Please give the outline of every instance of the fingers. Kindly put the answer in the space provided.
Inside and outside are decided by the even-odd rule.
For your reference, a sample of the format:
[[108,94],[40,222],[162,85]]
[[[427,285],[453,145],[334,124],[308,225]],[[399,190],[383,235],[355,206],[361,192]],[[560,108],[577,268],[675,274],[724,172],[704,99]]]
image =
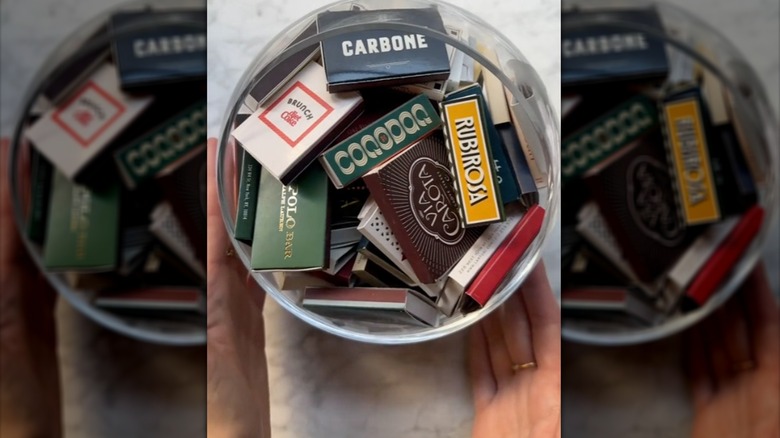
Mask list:
[[475,410],[480,411],[490,403],[497,390],[497,385],[493,373],[488,348],[488,343],[481,323],[470,330],[469,337],[469,348],[468,363],[474,401]]
[[527,278],[521,289],[521,293],[529,320],[532,337],[533,352],[538,366],[560,368],[561,350],[561,320],[559,307],[554,297],[545,272],[544,266],[541,261]]
[[699,327],[694,327],[686,333],[685,339],[686,363],[686,369],[690,386],[694,412],[698,411],[706,405],[711,399],[714,393],[714,384],[709,362],[709,356],[705,347],[703,336]]
[[[23,298],[18,300],[18,304],[26,306],[20,310],[23,314],[40,315],[47,315],[53,311],[57,296],[48,284],[41,277],[38,269],[32,261],[23,245],[16,226],[11,196],[10,177],[10,172],[6,172],[11,158],[10,143],[7,138],[1,138],[0,146],[0,187],[0,279],[3,283],[10,282],[12,276],[25,281],[29,289],[9,287],[0,287],[0,295],[16,292],[21,294]],[[10,301],[3,301],[2,308]],[[52,331],[45,327],[42,332]]]
[[751,340],[751,348],[753,352],[756,367],[769,367],[769,369],[777,369],[780,365],[780,310],[777,302],[771,292],[763,264],[759,264],[749,276],[739,292],[744,300],[747,314],[747,325]]
[[560,311],[554,298],[545,274],[544,267],[540,265],[532,271],[522,289],[509,298],[504,305],[486,318],[480,325],[484,337],[486,356],[496,387],[499,388],[510,383],[518,372],[512,367],[537,361],[537,366],[560,367]]
[[729,362],[730,373],[736,373],[753,367],[754,362],[746,318],[746,313],[742,295],[744,294],[738,292],[723,306],[715,312],[713,320],[713,330],[717,330],[722,343],[722,347]]
[[[218,199],[216,180],[216,166],[217,140],[214,138],[209,138],[207,142],[207,212],[210,220],[211,216],[218,216],[220,213]],[[209,222],[211,225],[211,220]]]
[[521,292],[518,291],[508,299],[499,313],[506,343],[508,351],[512,364],[520,365],[535,361],[533,347],[531,337],[531,329]]
[[224,228],[219,205],[216,180],[216,163],[217,141],[214,137],[207,140],[207,247],[207,262],[208,268],[207,272],[211,273],[213,268],[224,262],[225,256],[230,244]]
[[14,219],[11,195],[8,167],[10,158],[10,148],[8,138],[4,138],[0,140],[0,169],[0,209],[0,246],[0,263],[5,270],[9,262],[15,259],[21,250],[16,229],[14,225]]
[[708,358],[715,390],[724,386],[731,377],[733,372],[733,366],[727,352],[719,323],[718,315],[714,314],[701,324],[700,330],[703,330],[702,334]]
[[240,155],[237,151],[242,150],[237,147],[231,136],[231,141],[228,142],[225,152],[225,160],[230,164],[223,168],[224,172],[224,179],[227,183],[226,191],[231,195],[232,206],[236,205],[237,201],[237,192],[235,188],[237,188],[239,183],[238,179],[239,175],[237,175],[235,170],[239,168],[242,165]]
[[507,342],[501,322],[501,318],[500,314],[502,309],[498,309],[486,317],[482,325],[488,347],[490,361],[497,386],[501,387],[509,383],[514,373],[512,368],[513,364],[507,346]]
[[265,292],[252,275],[251,273],[247,272],[245,268],[241,265],[241,270],[245,272],[245,278],[244,285],[252,300],[256,306],[262,310],[264,309],[265,297],[266,296]]
[[695,405],[700,406],[705,403],[721,388],[727,385],[737,374],[750,371],[753,367],[764,366],[777,368],[780,364],[780,323],[778,323],[778,307],[770,291],[763,267],[759,266],[751,274],[734,296],[697,327],[692,330],[688,340],[688,363]]
[[[45,414],[59,412],[59,382],[56,329],[54,310],[57,296],[45,281],[27,254],[16,228],[11,197],[9,163],[11,158],[9,140],[3,137],[0,141],[0,214],[0,355],[3,359],[2,369],[9,372],[2,383],[5,390],[17,388],[15,402],[21,401],[20,412]],[[48,427],[58,430],[60,422],[55,418],[50,422],[41,423],[41,430]],[[36,402],[34,406],[27,405],[28,400]]]

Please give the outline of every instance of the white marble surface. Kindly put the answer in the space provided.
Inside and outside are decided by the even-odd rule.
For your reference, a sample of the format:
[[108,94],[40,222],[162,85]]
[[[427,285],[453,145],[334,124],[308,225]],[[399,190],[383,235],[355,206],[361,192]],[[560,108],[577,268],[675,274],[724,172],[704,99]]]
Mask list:
[[[589,438],[613,437],[632,438],[679,438],[689,436],[691,413],[686,381],[681,366],[681,336],[677,336],[658,342],[626,348],[600,348],[564,343],[563,378],[563,435]],[[780,96],[780,81],[777,42],[780,37],[778,1],[774,0],[750,0],[735,2],[724,0],[679,0],[671,2],[687,9],[714,26],[737,46],[757,72],[765,88],[777,119]],[[774,216],[774,231],[766,243],[764,254],[773,290],[779,292],[778,224],[778,216]]]
[[206,347],[175,348],[140,342],[100,327],[86,318],[64,300],[60,300],[57,307],[58,347],[61,365],[63,419],[66,438],[100,438],[104,437],[133,438],[140,436],[182,438],[206,437],[205,408]]
[[[63,299],[57,305],[58,351],[61,366],[63,421],[66,438],[100,438],[105,437],[132,438],[140,436],[182,438],[205,436],[205,348],[170,348],[138,342],[100,327],[80,314]],[[2,0],[0,7],[0,136],[10,136],[17,117],[17,112],[34,76],[54,49],[70,34],[75,31],[89,19],[123,2],[119,0]],[[0,169],[0,177],[6,178],[6,168]]]
[[[359,344],[334,337],[310,328],[269,299],[266,310],[273,438],[357,437],[392,438],[467,437],[470,432],[472,411],[470,389],[466,378],[463,334],[424,344],[401,347],[384,347]],[[328,3],[324,1],[291,2],[231,0],[209,0],[209,134],[218,136],[233,90],[246,67],[272,37],[303,14]],[[477,15],[505,33],[536,68],[558,113],[560,101],[560,32],[559,5],[557,1],[539,0],[519,2],[459,0],[453,3]],[[559,239],[553,238],[547,248],[547,264],[557,285],[559,277]]]

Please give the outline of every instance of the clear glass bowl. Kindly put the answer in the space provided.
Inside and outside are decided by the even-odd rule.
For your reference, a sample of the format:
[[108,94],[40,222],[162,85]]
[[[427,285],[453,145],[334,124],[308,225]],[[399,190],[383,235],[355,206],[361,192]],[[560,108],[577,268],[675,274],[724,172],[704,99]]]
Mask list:
[[[11,193],[17,229],[24,230],[27,224],[30,189],[29,180],[31,169],[29,144],[23,134],[30,125],[29,116],[39,93],[62,65],[82,51],[101,45],[108,46],[110,42],[107,35],[87,45],[90,36],[106,23],[114,12],[150,9],[157,10],[176,8],[196,9],[205,7],[200,0],[173,0],[155,1],[147,0],[131,2],[90,19],[69,36],[48,56],[45,64],[37,73],[30,89],[26,94],[21,107],[12,140],[7,174],[10,180]],[[169,345],[202,345],[206,343],[205,317],[202,324],[181,320],[165,320],[157,318],[122,315],[95,306],[90,300],[90,291],[71,289],[62,273],[47,272],[43,264],[42,247],[28,239],[25,233],[21,233],[25,245],[32,258],[54,289],[80,312],[100,325],[138,340]],[[196,30],[203,30],[203,23],[175,21],[179,25],[191,26]],[[151,27],[168,24],[168,19],[155,19],[143,25]]]
[[[732,95],[738,123],[747,131],[755,133],[755,143],[751,145],[766,175],[765,182],[757,184],[758,202],[765,211],[764,221],[759,232],[731,273],[703,306],[691,312],[671,317],[659,325],[637,328],[610,322],[597,323],[564,318],[562,332],[563,338],[572,341],[598,345],[629,345],[657,340],[680,332],[702,320],[725,302],[732,295],[761,258],[763,245],[768,235],[777,222],[778,182],[778,128],[775,117],[760,80],[737,48],[714,28],[687,11],[662,1],[650,0],[582,0],[564,2],[564,10],[578,8],[584,11],[590,10],[631,9],[654,6],[660,15],[665,31],[661,36],[666,40],[667,46],[686,54],[716,76]],[[622,27],[628,30],[640,28],[649,33],[658,34],[656,30],[643,27],[639,24],[602,18],[597,22]],[[594,20],[578,20],[576,26],[587,26],[598,23]],[[562,30],[575,27],[563,21]]]
[[[428,38],[440,40],[465,53],[498,77],[522,104],[522,108],[534,122],[535,132],[529,134],[537,136],[544,148],[541,161],[548,171],[547,189],[540,190],[540,204],[547,212],[541,231],[524,256],[513,268],[499,289],[484,308],[469,314],[443,318],[438,327],[381,326],[354,321],[347,323],[319,315],[300,306],[301,291],[282,291],[277,288],[272,276],[267,273],[251,273],[255,279],[282,307],[309,324],[330,333],[353,340],[381,344],[404,344],[436,339],[459,331],[483,318],[503,303],[520,285],[541,257],[540,249],[557,219],[559,204],[559,156],[560,144],[558,119],[551,106],[541,79],[519,50],[493,27],[471,13],[443,2],[424,0],[366,0],[357,2],[341,1],[312,12],[292,24],[278,35],[260,52],[239,81],[231,98],[232,106],[223,123],[217,158],[217,182],[222,215],[229,235],[233,236],[237,188],[236,171],[238,147],[230,136],[237,112],[252,85],[263,78],[259,74],[313,43],[354,31],[372,29],[389,29],[424,34]],[[314,21],[318,13],[328,10],[348,10],[355,2],[367,9],[416,8],[437,7],[444,23],[461,29],[484,45],[496,49],[500,65],[491,63],[471,47],[445,34],[423,27],[400,23],[372,22],[359,18],[341,27],[318,34],[287,48],[295,36]],[[233,246],[244,265],[249,267],[250,246],[233,238]],[[525,97],[531,93],[535,93],[537,105],[529,104]],[[515,72],[509,64],[510,60],[517,61],[511,65],[523,71]],[[515,82],[516,72],[523,82]]]

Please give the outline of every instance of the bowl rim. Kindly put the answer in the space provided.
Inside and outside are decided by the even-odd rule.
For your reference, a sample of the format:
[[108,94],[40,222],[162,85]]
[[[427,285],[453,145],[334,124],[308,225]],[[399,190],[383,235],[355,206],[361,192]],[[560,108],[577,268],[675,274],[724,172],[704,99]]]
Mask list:
[[[489,70],[517,97],[523,96],[517,85],[507,77],[505,73],[468,45],[449,36],[426,27],[399,23],[359,23],[321,32],[286,48],[274,57],[273,64],[259,65],[259,60],[286,35],[314,19],[318,13],[337,7],[349,5],[354,2],[345,0],[332,3],[308,13],[294,22],[268,42],[250,63],[232,94],[218,141],[216,168],[218,196],[224,224],[236,253],[255,281],[285,309],[311,326],[340,337],[366,343],[390,345],[417,343],[436,339],[452,334],[468,327],[485,317],[514,294],[541,257],[543,245],[548,242],[558,219],[560,204],[558,151],[560,150],[559,122],[549,102],[544,84],[518,48],[496,29],[471,12],[442,1],[429,1],[409,0],[403,7],[414,5],[434,5],[469,19],[503,44],[505,49],[531,69],[538,84],[537,93],[543,96],[546,113],[540,114],[549,125],[541,134],[549,148],[544,151],[548,165],[548,187],[540,191],[540,198],[546,199],[546,213],[542,229],[539,234],[490,300],[482,309],[463,316],[452,317],[451,322],[435,327],[420,328],[405,334],[388,334],[356,331],[333,323],[321,316],[296,304],[264,274],[252,271],[246,249],[250,246],[234,239],[232,209],[226,202],[224,166],[226,152],[230,147],[238,149],[238,145],[229,145],[231,138],[232,123],[250,87],[242,87],[242,83],[253,84],[250,74],[259,73],[261,69],[277,64],[308,46],[327,38],[368,28],[377,28],[419,32],[442,41],[462,51]],[[524,99],[517,99],[527,117],[531,107]]]

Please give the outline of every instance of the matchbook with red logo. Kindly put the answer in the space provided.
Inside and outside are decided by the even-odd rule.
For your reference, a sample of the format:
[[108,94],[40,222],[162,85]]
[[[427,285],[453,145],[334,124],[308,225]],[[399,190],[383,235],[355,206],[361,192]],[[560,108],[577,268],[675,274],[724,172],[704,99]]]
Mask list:
[[330,94],[326,91],[325,70],[317,63],[311,62],[263,106],[259,108],[231,133],[245,149],[272,175],[284,184],[288,184],[307,167],[326,146],[350,123],[357,117],[362,109],[363,98],[356,92]]

